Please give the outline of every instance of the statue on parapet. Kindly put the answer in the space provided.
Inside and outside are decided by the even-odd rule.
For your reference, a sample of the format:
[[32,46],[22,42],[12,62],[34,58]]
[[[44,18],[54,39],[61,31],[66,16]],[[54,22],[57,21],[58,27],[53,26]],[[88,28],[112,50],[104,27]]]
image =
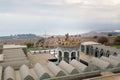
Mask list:
[[69,41],[69,34],[67,34],[69,33],[65,34],[65,41]]

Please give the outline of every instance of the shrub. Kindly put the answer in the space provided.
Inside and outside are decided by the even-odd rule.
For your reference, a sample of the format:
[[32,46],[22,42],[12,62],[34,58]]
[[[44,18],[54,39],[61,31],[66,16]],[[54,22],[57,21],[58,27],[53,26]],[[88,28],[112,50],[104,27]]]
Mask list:
[[109,43],[108,42],[108,38],[103,36],[99,37],[97,42],[103,44]]
[[114,39],[114,43],[118,45],[120,45],[120,36],[118,36]]

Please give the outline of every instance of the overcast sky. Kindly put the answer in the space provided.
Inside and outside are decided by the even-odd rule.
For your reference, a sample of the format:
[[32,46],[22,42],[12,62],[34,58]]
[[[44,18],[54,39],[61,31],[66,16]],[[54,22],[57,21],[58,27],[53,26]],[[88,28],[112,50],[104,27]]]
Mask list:
[[7,35],[15,34],[32,33],[39,35],[44,35],[46,31],[46,33],[51,35],[58,34],[63,34],[67,33],[74,34],[78,34],[87,32],[95,30],[120,30],[120,0],[0,0],[0,36]]

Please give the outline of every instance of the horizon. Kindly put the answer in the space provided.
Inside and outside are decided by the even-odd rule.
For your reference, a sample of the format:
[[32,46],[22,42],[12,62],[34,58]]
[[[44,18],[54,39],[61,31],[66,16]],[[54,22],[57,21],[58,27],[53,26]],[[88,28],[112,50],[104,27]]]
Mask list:
[[62,34],[63,35],[67,33],[72,34],[79,34],[86,33],[91,31],[100,30],[106,30],[111,31],[116,30],[120,30],[120,17],[119,13],[120,13],[119,7],[120,9],[119,3],[120,5],[120,0],[76,0],[52,0],[27,0],[23,1],[19,0],[10,0],[12,1],[6,0],[1,0],[0,3],[0,36],[10,35],[19,34],[32,33],[38,35],[44,35],[45,33],[51,35],[56,35],[54,34],[60,35]]
[[[46,36],[44,35],[49,36],[62,36],[66,34],[67,32],[64,34],[52,34],[54,35],[45,33],[41,35],[40,34],[28,33],[20,33],[14,34],[4,35],[0,35],[0,37],[12,36],[21,35],[26,35],[30,34],[38,36]],[[80,33],[76,34],[78,33],[72,34],[69,33],[70,35],[82,35],[88,33],[95,32],[99,32],[97,33],[102,32],[113,32],[120,33],[120,30],[113,30],[109,31],[111,30],[107,31],[109,30],[103,31],[104,30],[100,31],[102,30],[99,30],[95,31],[90,31],[82,33]]]

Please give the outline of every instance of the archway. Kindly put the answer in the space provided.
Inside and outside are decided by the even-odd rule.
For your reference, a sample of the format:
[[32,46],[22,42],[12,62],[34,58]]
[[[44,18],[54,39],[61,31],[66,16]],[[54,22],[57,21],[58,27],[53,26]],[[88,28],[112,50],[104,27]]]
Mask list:
[[69,52],[64,52],[64,59],[68,64],[69,62]]
[[100,51],[100,57],[103,56],[104,52],[102,48]]
[[115,56],[117,56],[117,53],[115,52],[112,54]]
[[62,59],[62,53],[63,52],[59,51],[58,57],[59,59],[59,63]]
[[76,59],[76,52],[72,52],[71,55],[71,60]]
[[85,48],[84,45],[81,45],[81,52],[84,52]]
[[89,52],[89,46],[86,46],[86,53],[88,56]]
[[106,57],[109,57],[110,53],[110,51],[107,51],[106,53]]
[[95,57],[98,57],[99,53],[99,51],[97,47],[95,50]]

